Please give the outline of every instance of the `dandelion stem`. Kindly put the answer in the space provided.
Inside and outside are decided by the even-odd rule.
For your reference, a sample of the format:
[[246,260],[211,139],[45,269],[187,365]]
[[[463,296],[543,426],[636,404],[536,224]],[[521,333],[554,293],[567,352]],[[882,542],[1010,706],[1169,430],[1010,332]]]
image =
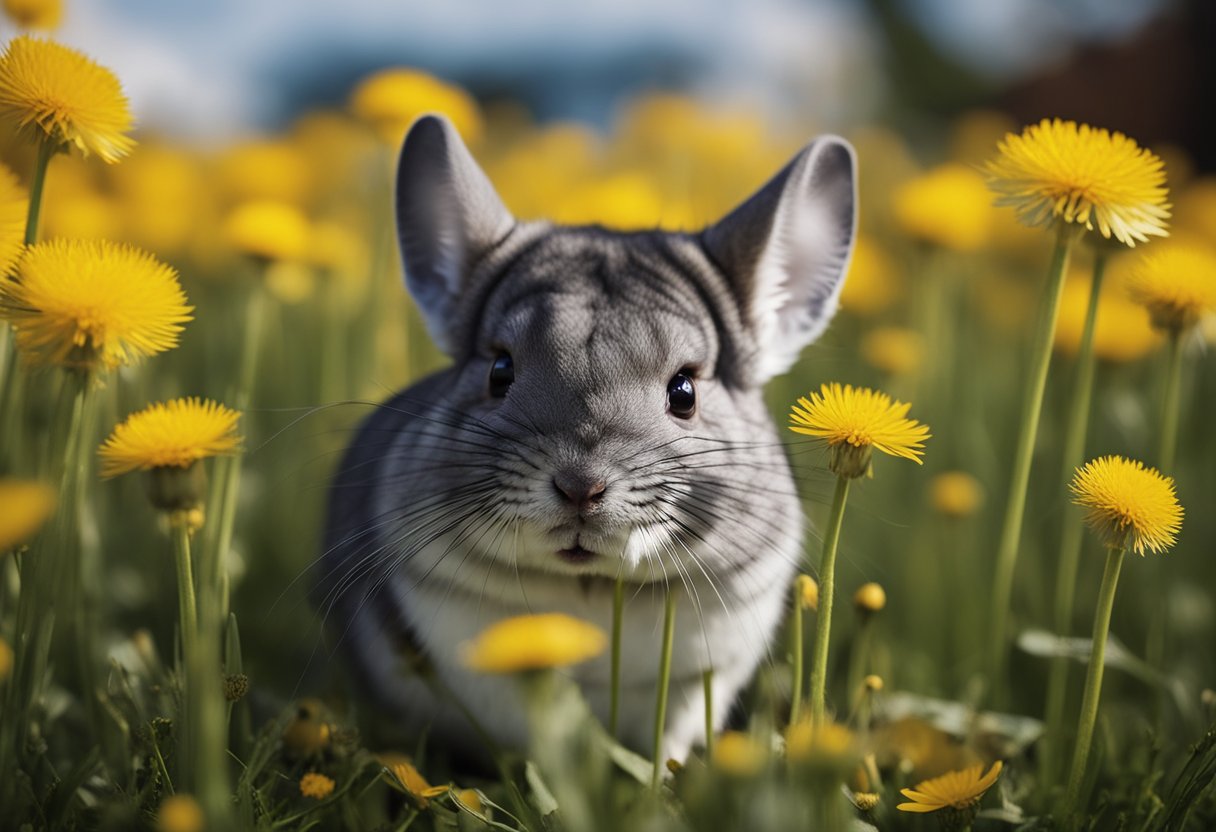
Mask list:
[[1123,547],[1112,547],[1108,551],[1094,622],[1091,652],[1070,772],[1062,813],[1074,819],[1080,809],[1080,794],[1096,721],[1104,667],[1104,657],[1115,592],[1124,555]]
[[35,164],[30,183],[29,200],[24,238],[24,244],[28,246],[37,242],[41,205],[49,163],[57,148],[55,143],[49,140],[45,140],[38,143],[38,149]]
[[196,648],[198,617],[188,525],[184,519],[173,523],[172,536],[177,573],[179,608],[179,623],[183,657],[188,668]]
[[622,572],[616,579],[613,598],[613,614],[611,638],[610,700],[609,723],[609,734],[615,739],[617,735],[619,715],[622,619],[624,602],[624,577]]
[[660,783],[664,760],[663,756],[662,741],[665,727],[673,649],[676,606],[676,592],[669,588],[666,593],[665,602],[663,639],[661,652],[654,731],[654,757],[652,779],[652,786],[657,789]]
[[813,728],[818,728],[824,723],[826,676],[832,608],[834,591],[834,567],[837,549],[850,482],[848,477],[838,476],[824,539],[824,548],[819,570],[820,589],[816,631],[812,649],[812,661],[810,678],[811,716]]
[[1060,300],[1073,244],[1079,235],[1079,227],[1072,224],[1061,224],[1052,257],[1038,330],[1035,337],[1023,407],[1003,527],[997,553],[992,600],[992,627],[988,658],[990,662],[988,677],[988,691],[1001,690],[1000,680],[1005,668],[1009,606],[1011,602],[1013,578],[1017,559],[1033,454],[1045,391]]
[[[1085,321],[1076,362],[1076,372],[1065,438],[1061,482],[1067,483],[1075,470],[1082,467],[1091,406],[1095,366],[1093,341],[1101,290],[1108,258],[1105,252],[1098,248],[1095,254],[1092,279]],[[1071,631],[1076,581],[1083,538],[1083,522],[1079,509],[1070,504],[1063,518],[1054,603],[1054,632],[1061,637]],[[1062,655],[1053,660],[1049,676],[1046,709],[1047,737],[1051,747],[1042,755],[1044,782],[1052,782],[1057,755],[1053,749],[1063,747],[1061,742],[1070,661]]]
[[705,747],[707,759],[712,759],[714,735],[713,669],[712,667],[705,669],[702,675],[705,718]]
[[1167,361],[1161,421],[1161,442],[1159,454],[1160,472],[1169,475],[1174,471],[1175,466],[1180,415],[1180,395],[1183,352],[1182,347],[1182,330],[1178,328],[1170,328],[1167,345]]
[[804,668],[803,625],[801,588],[796,580],[794,587],[794,594],[791,649],[793,666],[793,673],[789,721],[791,725],[796,724],[800,716],[801,709]]

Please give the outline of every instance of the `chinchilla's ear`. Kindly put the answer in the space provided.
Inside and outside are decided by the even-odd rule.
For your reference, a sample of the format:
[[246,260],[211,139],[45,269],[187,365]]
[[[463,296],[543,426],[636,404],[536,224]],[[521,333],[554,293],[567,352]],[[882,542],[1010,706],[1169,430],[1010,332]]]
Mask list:
[[396,187],[396,209],[398,232],[407,285],[420,308],[432,337],[445,353],[453,350],[449,329],[455,307],[468,280],[471,267],[510,232],[515,222],[453,127],[445,118],[427,115],[415,122],[405,139],[399,159]]
[[854,152],[844,139],[826,135],[809,144],[777,175],[729,215],[703,232],[704,247],[732,283],[746,322],[751,326],[759,349],[754,377],[761,383],[790,369],[804,347],[821,334],[835,313],[852,248],[857,218]]

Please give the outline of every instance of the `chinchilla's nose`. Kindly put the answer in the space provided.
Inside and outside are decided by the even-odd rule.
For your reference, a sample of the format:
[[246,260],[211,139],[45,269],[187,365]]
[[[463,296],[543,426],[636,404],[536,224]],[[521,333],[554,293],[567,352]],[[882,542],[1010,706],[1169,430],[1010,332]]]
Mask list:
[[606,484],[603,479],[585,470],[573,469],[564,469],[554,474],[553,483],[555,490],[563,500],[578,509],[580,513],[590,511],[602,498],[606,489]]

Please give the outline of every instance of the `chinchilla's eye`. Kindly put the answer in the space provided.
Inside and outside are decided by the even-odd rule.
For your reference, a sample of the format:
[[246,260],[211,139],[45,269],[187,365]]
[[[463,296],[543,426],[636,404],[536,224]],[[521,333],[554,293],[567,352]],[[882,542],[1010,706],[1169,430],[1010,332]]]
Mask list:
[[504,397],[515,378],[513,360],[509,353],[504,351],[499,353],[493,360],[489,375],[489,392],[491,396],[498,398]]
[[691,418],[695,411],[696,405],[696,388],[691,374],[685,371],[681,371],[672,377],[667,386],[667,394],[668,410],[675,416],[682,419]]

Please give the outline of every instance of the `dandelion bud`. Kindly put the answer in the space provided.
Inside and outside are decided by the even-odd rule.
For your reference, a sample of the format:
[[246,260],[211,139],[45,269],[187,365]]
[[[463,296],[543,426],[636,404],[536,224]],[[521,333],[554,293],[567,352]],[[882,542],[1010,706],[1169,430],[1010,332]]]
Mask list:
[[802,574],[796,579],[797,597],[801,606],[805,609],[814,610],[818,611],[819,601],[819,587],[816,581],[808,575]]
[[[482,814],[484,810],[480,795],[475,789],[461,789],[453,792],[455,799],[465,808],[477,814]],[[669,764],[674,761],[669,760]]]
[[1216,691],[1209,688],[1203,690],[1200,697],[1201,703],[1206,707],[1211,708],[1216,707]]
[[863,616],[879,612],[886,606],[886,595],[882,586],[874,582],[870,582],[861,586],[853,596],[853,603],[858,612]]
[[852,795],[853,804],[862,812],[868,812],[873,810],[879,802],[879,795],[874,793],[866,792],[857,792]]
[[236,702],[242,699],[248,692],[250,686],[248,676],[243,673],[238,673],[234,674],[229,674],[224,677],[223,685],[224,697],[229,702]]
[[870,674],[864,678],[863,683],[866,691],[873,693],[882,691],[884,686],[884,681],[879,675]]
[[976,478],[964,471],[947,471],[934,477],[930,484],[930,497],[933,508],[938,512],[950,518],[962,518],[973,514],[983,502],[983,489]]
[[302,776],[299,782],[300,791],[302,796],[317,800],[324,799],[334,792],[335,783],[332,779],[322,774],[314,772],[309,772]]
[[683,765],[677,760],[673,758],[668,758],[666,761],[665,766],[672,775],[678,775],[683,769]]
[[828,466],[831,471],[841,477],[854,479],[869,475],[871,469],[872,451],[872,446],[868,445],[857,446],[844,442],[831,447]]

